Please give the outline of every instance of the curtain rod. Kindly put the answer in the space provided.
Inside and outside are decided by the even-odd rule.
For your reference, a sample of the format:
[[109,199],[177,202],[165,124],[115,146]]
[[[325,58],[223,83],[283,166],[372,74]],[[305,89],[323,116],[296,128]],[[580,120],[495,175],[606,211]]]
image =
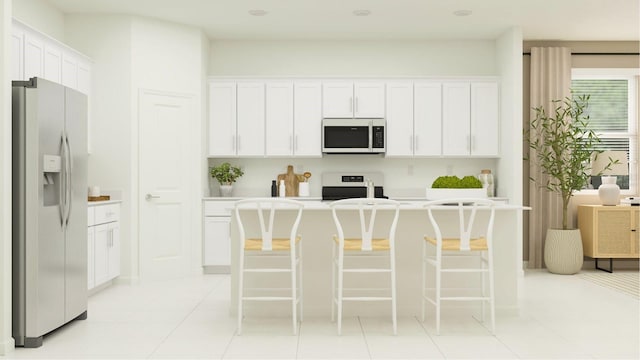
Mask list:
[[[619,53],[609,52],[605,53],[601,52],[594,53],[596,52],[577,52],[575,53],[571,53],[571,55],[616,55],[635,56],[639,56],[640,54],[640,53],[634,53],[630,52],[626,53]],[[531,54],[530,52],[523,52],[523,55],[528,56],[532,55]]]

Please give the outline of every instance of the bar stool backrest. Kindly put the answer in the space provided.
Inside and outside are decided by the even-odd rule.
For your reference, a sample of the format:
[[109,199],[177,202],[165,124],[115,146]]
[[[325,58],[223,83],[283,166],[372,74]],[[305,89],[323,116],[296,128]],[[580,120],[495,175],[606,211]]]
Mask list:
[[378,198],[355,198],[353,199],[346,199],[334,201],[330,205],[334,221],[336,225],[340,247],[343,248],[345,240],[345,232],[338,213],[344,210],[348,210],[357,211],[359,220],[359,238],[362,239],[361,247],[361,251],[373,251],[373,239],[376,228],[376,217],[379,210],[392,212],[392,218],[387,238],[391,247],[394,246],[397,223],[399,215],[399,203],[393,200]]
[[255,211],[258,221],[260,229],[260,236],[262,240],[262,251],[273,251],[272,247],[276,220],[276,213],[281,214],[286,212],[289,213],[294,212],[295,216],[290,227],[289,239],[291,248],[295,248],[295,243],[299,224],[304,206],[302,202],[289,199],[273,198],[256,198],[252,199],[241,200],[235,203],[235,216],[238,224],[239,236],[242,248],[244,248],[247,237],[245,231],[244,223],[240,214],[241,209],[245,212]]
[[442,246],[443,235],[440,227],[432,210],[439,209],[447,209],[452,208],[458,211],[458,233],[452,236],[460,240],[460,251],[470,251],[470,241],[474,234],[474,224],[478,209],[487,209],[490,211],[486,229],[483,228],[481,236],[486,238],[488,246],[491,246],[495,213],[495,204],[492,200],[479,198],[451,198],[432,201],[425,203],[424,206],[427,209],[429,218],[435,234],[435,237],[438,243],[438,247]]

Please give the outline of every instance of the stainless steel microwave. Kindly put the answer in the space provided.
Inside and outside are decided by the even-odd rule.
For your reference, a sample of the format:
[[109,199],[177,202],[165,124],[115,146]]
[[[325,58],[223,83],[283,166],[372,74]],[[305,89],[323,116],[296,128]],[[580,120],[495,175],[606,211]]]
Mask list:
[[322,120],[322,153],[348,154],[367,153],[372,154],[385,152],[385,119],[378,119],[328,118]]

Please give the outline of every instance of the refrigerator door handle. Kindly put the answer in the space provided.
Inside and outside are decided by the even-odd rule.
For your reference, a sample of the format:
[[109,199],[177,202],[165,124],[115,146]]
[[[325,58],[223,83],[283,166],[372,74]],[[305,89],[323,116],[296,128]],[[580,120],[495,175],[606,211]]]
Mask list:
[[68,226],[73,201],[72,200],[72,192],[73,186],[72,181],[72,177],[71,175],[73,170],[72,157],[72,152],[69,141],[68,137],[65,133],[66,152],[65,152],[67,159],[65,163],[66,169],[65,167],[66,177],[66,195],[67,199],[66,214],[66,218],[65,222]]
[[[66,172],[64,168],[60,173],[59,188],[60,195],[59,208],[60,217],[61,225],[64,231],[66,223],[66,203],[67,199],[66,182]],[[66,150],[64,134],[62,134],[60,141],[60,148],[59,152],[63,161],[65,162],[65,169],[66,167]]]

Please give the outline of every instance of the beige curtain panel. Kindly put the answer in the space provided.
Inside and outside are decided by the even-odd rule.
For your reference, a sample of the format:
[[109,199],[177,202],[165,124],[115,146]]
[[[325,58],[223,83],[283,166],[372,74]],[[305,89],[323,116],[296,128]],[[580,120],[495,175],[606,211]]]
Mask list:
[[[543,106],[548,114],[553,114],[555,107],[552,100],[559,100],[570,96],[571,76],[571,52],[569,48],[561,47],[532,47],[531,52],[530,89],[530,102],[531,108]],[[560,196],[545,189],[544,183],[546,179],[541,170],[534,162],[530,160],[530,176],[539,181],[530,183],[529,190],[531,211],[529,213],[529,255],[528,268],[542,268],[544,264],[544,240],[548,228],[561,228],[562,214],[562,201]],[[535,159],[536,155],[534,150],[530,150],[529,159]],[[530,117],[535,118],[535,112],[530,109]]]

